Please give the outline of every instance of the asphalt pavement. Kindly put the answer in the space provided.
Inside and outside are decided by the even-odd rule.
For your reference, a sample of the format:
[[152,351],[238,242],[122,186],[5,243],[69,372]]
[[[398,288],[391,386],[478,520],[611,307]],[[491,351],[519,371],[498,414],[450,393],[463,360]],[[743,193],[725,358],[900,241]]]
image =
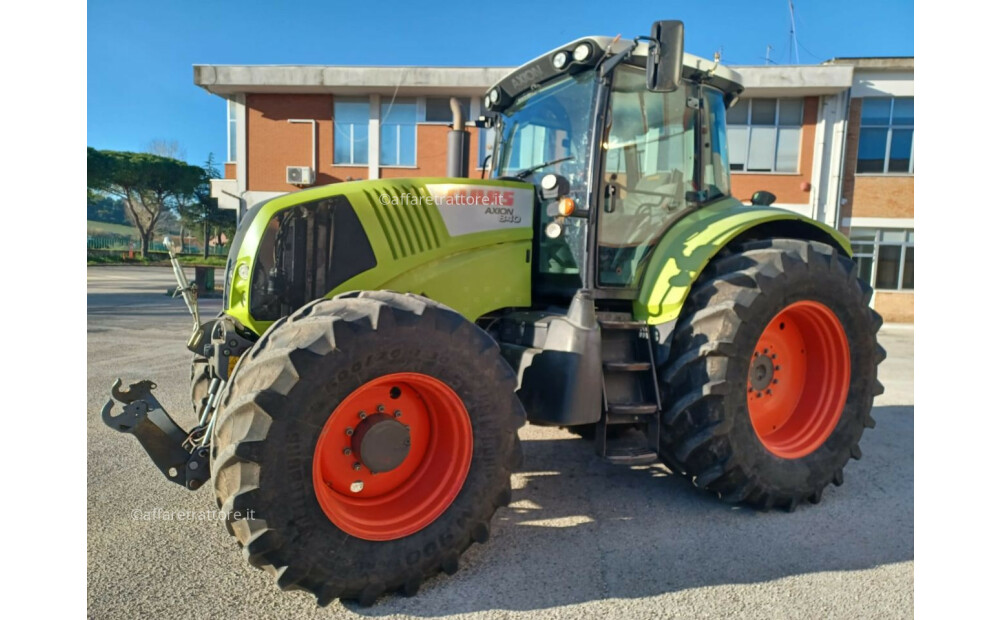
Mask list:
[[[88,616],[96,618],[172,617],[347,618],[367,617],[568,618],[758,617],[807,618],[913,617],[913,573],[913,328],[887,325],[879,336],[889,355],[879,371],[887,392],[876,399],[876,426],[860,442],[864,457],[847,465],[844,486],[828,488],[820,505],[804,505],[794,513],[763,513],[726,505],[660,466],[626,467],[605,464],[594,455],[591,444],[559,429],[529,426],[520,431],[525,457],[523,470],[514,475],[513,504],[495,515],[490,543],[473,546],[462,559],[459,574],[431,578],[416,597],[385,596],[369,609],[337,602],[319,609],[310,594],[279,591],[267,575],[246,563],[213,511],[216,505],[209,487],[191,493],[164,479],[132,437],[114,432],[98,419],[113,379],[153,379],[159,386],[154,394],[185,428],[195,424],[188,395],[190,353],[184,348],[191,322],[182,301],[164,295],[173,284],[169,268],[88,267]],[[202,300],[202,312],[209,317],[220,310],[220,299]]]

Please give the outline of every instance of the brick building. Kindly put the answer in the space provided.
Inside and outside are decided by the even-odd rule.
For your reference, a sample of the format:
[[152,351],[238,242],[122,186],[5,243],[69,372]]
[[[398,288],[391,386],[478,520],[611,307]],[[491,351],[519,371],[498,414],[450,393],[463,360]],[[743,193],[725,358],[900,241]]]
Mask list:
[[[872,302],[887,321],[913,321],[913,58],[842,58],[818,65],[733,67],[744,76],[744,96],[727,112],[733,195],[747,201],[755,190],[769,190],[777,196],[776,206],[794,210],[838,228],[850,236],[863,277],[877,290]],[[513,68],[495,67],[198,66],[194,68],[194,83],[227,101],[228,149],[224,180],[213,182],[221,205],[236,208],[241,197],[248,205],[301,187],[287,182],[288,167],[309,168],[315,184],[374,178],[445,176],[450,97],[459,98],[471,132],[469,173],[477,177],[492,141],[486,130],[475,128],[471,121],[479,116],[482,95]]]

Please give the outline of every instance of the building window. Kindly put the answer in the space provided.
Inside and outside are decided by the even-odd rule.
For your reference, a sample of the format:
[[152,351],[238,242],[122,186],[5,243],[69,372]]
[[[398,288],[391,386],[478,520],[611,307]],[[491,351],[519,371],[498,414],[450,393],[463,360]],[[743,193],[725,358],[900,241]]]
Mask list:
[[[450,104],[450,97],[427,97],[425,101],[425,122],[430,123],[434,123],[451,124],[453,119]],[[469,122],[474,119],[470,119],[470,100],[466,97],[458,97],[459,102],[465,122]]]
[[914,290],[914,231],[897,229],[886,230],[855,228],[851,230],[851,242],[855,260],[859,266],[859,278],[868,283],[875,289],[886,290]]
[[416,135],[417,103],[415,99],[396,99],[382,102],[381,108],[380,153],[379,160],[381,165],[392,166],[416,166]]
[[857,173],[913,173],[913,147],[914,101],[913,97],[885,98],[863,98],[857,166]]
[[803,98],[786,99],[756,98],[739,100],[727,113],[727,132],[731,170],[739,172],[767,172],[796,173],[798,168],[803,112]]
[[227,162],[235,162],[237,158],[237,104],[231,100],[227,100],[228,133],[227,140]]
[[369,102],[367,98],[337,97],[334,102],[334,164],[347,165],[368,165],[368,134]]

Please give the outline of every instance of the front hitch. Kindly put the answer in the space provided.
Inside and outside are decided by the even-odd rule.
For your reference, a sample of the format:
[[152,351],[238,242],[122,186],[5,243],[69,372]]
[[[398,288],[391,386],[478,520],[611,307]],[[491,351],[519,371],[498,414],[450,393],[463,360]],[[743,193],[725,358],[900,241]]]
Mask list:
[[[121,390],[121,379],[116,379],[111,390],[111,397],[102,410],[102,421],[112,429],[135,436],[160,471],[171,481],[181,485],[190,490],[196,490],[210,478],[209,461],[209,448],[192,441],[193,433],[185,432],[169,415],[151,393],[156,386],[153,382],[146,380],[131,384],[126,392]],[[124,405],[123,411],[113,415],[114,407],[119,403]]]

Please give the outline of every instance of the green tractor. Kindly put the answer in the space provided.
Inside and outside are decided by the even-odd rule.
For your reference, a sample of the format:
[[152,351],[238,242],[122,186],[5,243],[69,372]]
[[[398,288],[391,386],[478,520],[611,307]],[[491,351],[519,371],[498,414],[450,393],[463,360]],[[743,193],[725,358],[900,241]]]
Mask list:
[[113,429],[134,434],[166,477],[193,490],[210,480],[228,528],[249,563],[273,573],[281,589],[307,589],[324,605],[339,597],[369,604],[386,591],[416,593],[422,581],[442,570],[451,575],[471,542],[486,543],[495,510],[511,501],[511,475],[522,459],[517,430],[526,422],[563,427],[593,439],[598,456],[626,466],[659,462],[727,502],[791,510],[804,501],[817,503],[828,484],[840,485],[870,417],[883,351],[875,339],[882,319],[868,307],[872,291],[857,275],[848,240],[837,231],[798,214],[770,207],[775,196],[759,191],[748,206],[731,196],[724,115],[742,90],[738,73],[683,52],[683,24],[661,20],[648,38],[580,38],[520,66],[487,92],[481,125],[496,131],[490,179],[470,179],[452,164],[453,177],[345,182],[282,195],[252,207],[242,221],[228,257],[222,315],[202,323],[179,266],[180,287],[195,314],[191,398],[200,423],[190,432],[179,428],[153,396],[150,380],[114,388],[102,417]]

